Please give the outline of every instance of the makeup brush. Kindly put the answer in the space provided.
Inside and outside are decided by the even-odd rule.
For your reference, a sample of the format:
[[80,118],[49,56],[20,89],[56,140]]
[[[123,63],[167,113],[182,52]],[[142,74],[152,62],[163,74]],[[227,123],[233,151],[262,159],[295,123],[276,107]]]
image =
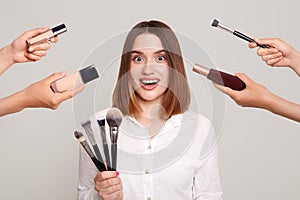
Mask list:
[[88,118],[87,120],[82,121],[81,124],[85,131],[87,135],[89,140],[92,145],[97,158],[101,163],[104,163],[100,151],[96,142],[95,137],[91,126],[91,122]]
[[106,169],[105,165],[97,160],[97,159],[93,153],[86,140],[81,132],[77,131],[76,132],[75,130],[74,135],[81,144],[82,146],[88,154],[97,168],[100,172],[103,171],[107,170]]
[[105,119],[99,119],[97,120],[100,130],[100,135],[102,139],[103,148],[105,157],[105,159],[107,166],[111,167],[110,157],[109,152],[107,140],[106,136],[105,123]]
[[210,69],[199,64],[194,64],[193,71],[202,75],[206,76],[207,78],[208,79],[220,85],[222,85],[228,87],[229,87],[234,90],[240,91],[246,88],[246,84],[240,79],[236,76],[234,76],[230,74],[213,69]]
[[231,30],[231,29],[221,24],[220,24],[218,20],[214,19],[211,25],[211,26],[216,27],[217,27],[226,31],[233,34],[234,35],[249,42],[255,42],[258,46],[262,48],[269,48],[269,46],[262,44],[260,44],[256,43],[253,38],[251,38],[240,32],[235,30]]
[[108,110],[106,116],[106,120],[110,128],[110,132],[111,148],[112,169],[115,170],[116,170],[117,160],[117,144],[119,127],[122,121],[122,115],[121,111],[117,108],[112,108]]

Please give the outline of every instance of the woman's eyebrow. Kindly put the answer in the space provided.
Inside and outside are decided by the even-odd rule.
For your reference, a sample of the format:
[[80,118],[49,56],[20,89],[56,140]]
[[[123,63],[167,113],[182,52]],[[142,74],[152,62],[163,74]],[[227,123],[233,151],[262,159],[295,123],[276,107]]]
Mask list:
[[159,50],[153,53],[155,54],[166,53],[166,50],[162,49],[160,50]]
[[135,50],[133,50],[129,53],[133,54],[135,53],[138,54],[143,54],[143,52]]
[[[143,54],[141,55],[145,54],[141,51],[135,50],[130,51],[131,54]],[[162,49],[155,51],[154,54],[166,53],[166,50]]]

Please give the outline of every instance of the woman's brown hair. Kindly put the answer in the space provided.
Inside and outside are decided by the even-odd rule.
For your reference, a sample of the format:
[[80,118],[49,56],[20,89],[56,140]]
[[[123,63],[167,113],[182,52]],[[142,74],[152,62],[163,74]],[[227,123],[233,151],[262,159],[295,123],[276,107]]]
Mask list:
[[145,21],[139,23],[132,28],[128,34],[124,44],[118,77],[118,81],[114,90],[113,97],[113,106],[119,108],[123,114],[135,116],[137,114],[141,112],[141,108],[136,100],[136,94],[131,83],[130,72],[129,74],[131,59],[131,53],[133,45],[137,36],[141,34],[147,33],[156,35],[160,40],[167,55],[167,60],[170,67],[169,72],[169,85],[163,97],[162,105],[165,110],[166,118],[168,119],[173,115],[185,112],[189,108],[190,100],[190,93],[183,61],[179,44],[175,34],[169,26],[159,21]]

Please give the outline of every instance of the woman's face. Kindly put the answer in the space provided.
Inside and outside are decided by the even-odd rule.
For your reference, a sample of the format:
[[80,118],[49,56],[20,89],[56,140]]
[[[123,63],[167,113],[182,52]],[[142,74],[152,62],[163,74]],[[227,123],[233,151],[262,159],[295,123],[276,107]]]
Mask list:
[[161,103],[163,95],[166,90],[168,86],[169,78],[169,68],[167,59],[166,52],[163,48],[160,40],[155,34],[146,33],[138,36],[135,40],[132,51],[131,55],[130,74],[132,78],[132,82],[134,89],[138,95],[138,99],[145,101],[149,101],[157,103]]

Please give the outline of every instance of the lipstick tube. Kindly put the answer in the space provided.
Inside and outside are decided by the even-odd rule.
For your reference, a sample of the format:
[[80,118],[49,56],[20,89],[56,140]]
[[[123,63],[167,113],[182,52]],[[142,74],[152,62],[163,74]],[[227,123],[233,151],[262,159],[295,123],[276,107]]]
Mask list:
[[38,35],[32,38],[28,39],[27,40],[28,45],[32,45],[36,43],[43,42],[48,40],[52,37],[56,36],[63,33],[67,31],[65,24],[61,24],[59,25],[54,27],[49,30]]
[[206,67],[202,66],[198,64],[194,64],[193,71],[202,75],[206,76],[207,78],[208,79],[220,85],[222,85],[230,88],[234,90],[240,91],[246,88],[246,84],[240,79],[237,77],[230,74],[213,69],[210,69]]
[[50,84],[50,86],[53,92],[57,93],[61,93],[65,91],[72,90],[73,90],[93,80],[98,78],[99,76],[96,69],[95,69],[94,65],[91,65],[87,67],[65,77]]

